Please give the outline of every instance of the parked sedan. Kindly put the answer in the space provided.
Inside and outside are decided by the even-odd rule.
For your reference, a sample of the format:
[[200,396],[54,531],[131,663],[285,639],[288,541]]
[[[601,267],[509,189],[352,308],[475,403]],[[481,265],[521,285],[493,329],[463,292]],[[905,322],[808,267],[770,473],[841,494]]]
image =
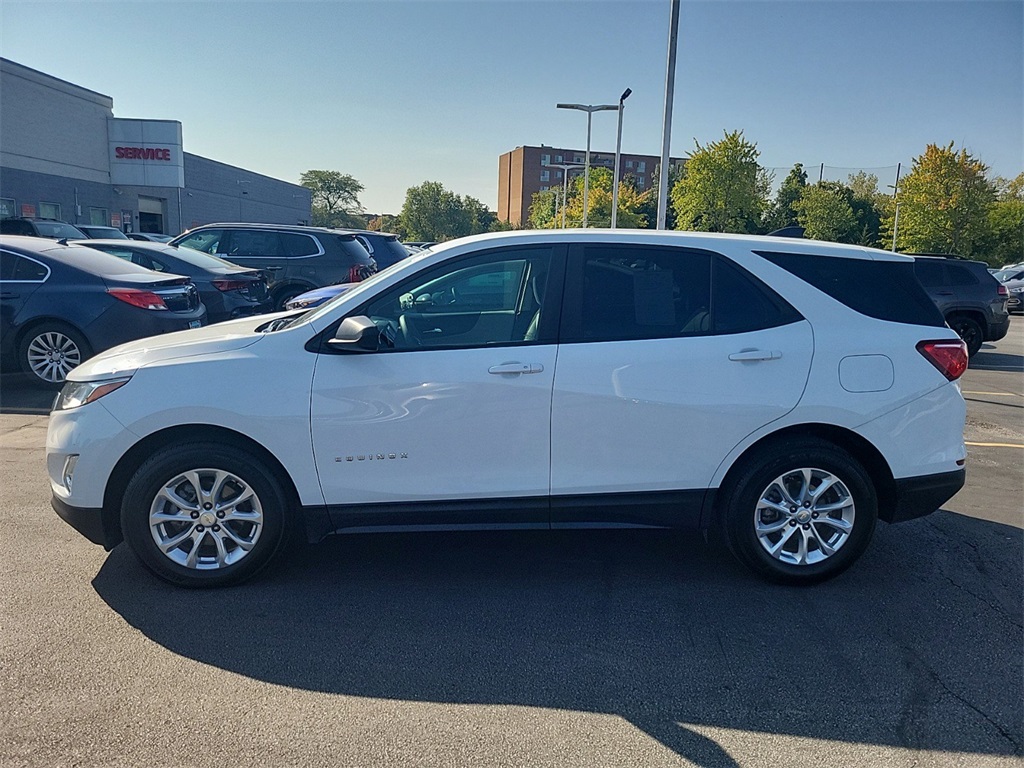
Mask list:
[[81,245],[66,245],[42,238],[0,235],[0,351],[4,356],[16,355],[22,369],[39,385],[50,386],[62,384],[69,372],[92,355],[125,342],[164,333],[198,327],[206,323],[206,310],[195,287],[186,275],[155,272]]
[[127,234],[128,239],[140,241],[145,241],[162,243],[166,243],[173,239],[173,236],[155,233],[132,232]]
[[128,236],[118,228],[110,226],[90,225],[77,225],[77,228],[81,230],[89,239],[106,239],[129,240]]
[[157,243],[122,240],[86,240],[78,243],[110,254],[155,271],[187,275],[195,285],[207,310],[209,323],[271,311],[271,306],[268,295],[266,278],[260,271],[239,266],[208,254],[188,248]]

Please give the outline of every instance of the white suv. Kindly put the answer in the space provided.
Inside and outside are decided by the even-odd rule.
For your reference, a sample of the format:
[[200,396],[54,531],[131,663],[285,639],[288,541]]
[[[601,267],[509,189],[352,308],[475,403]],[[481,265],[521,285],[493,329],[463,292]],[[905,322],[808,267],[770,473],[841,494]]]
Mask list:
[[507,233],[466,238],[417,254],[313,311],[249,318],[126,344],[94,357],[71,373],[49,421],[47,460],[55,511],[90,539],[110,549],[123,538],[146,567],[165,580],[194,587],[238,582],[265,566],[293,530],[316,542],[328,534],[388,530],[605,527],[720,527],[740,560],[771,579],[794,583],[818,582],[847,568],[868,546],[877,518],[890,523],[931,513],[965,482],[964,403],[957,381],[967,366],[966,350],[915,279],[912,259],[873,249],[780,238],[643,231],[587,230]]

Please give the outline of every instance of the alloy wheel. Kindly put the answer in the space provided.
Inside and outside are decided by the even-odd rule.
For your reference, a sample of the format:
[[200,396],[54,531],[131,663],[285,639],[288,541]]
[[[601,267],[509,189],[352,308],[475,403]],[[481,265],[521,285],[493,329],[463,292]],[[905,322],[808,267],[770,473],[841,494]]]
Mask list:
[[69,372],[82,362],[82,351],[74,340],[60,331],[48,331],[35,336],[27,347],[26,357],[29,368],[39,379],[51,384],[56,384],[65,380]]

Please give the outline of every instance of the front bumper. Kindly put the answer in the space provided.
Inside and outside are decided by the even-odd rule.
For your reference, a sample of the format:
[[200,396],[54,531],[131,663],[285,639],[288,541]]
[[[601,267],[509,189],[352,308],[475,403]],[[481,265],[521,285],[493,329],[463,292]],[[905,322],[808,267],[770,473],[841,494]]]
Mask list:
[[955,471],[916,477],[896,479],[896,499],[892,509],[881,512],[880,517],[887,522],[892,523],[906,521],[927,515],[937,510],[963,487],[967,470],[961,469]]
[[51,504],[58,516],[93,543],[103,546],[108,552],[122,540],[120,528],[99,508],[88,508],[76,507],[68,504],[54,494],[51,498]]

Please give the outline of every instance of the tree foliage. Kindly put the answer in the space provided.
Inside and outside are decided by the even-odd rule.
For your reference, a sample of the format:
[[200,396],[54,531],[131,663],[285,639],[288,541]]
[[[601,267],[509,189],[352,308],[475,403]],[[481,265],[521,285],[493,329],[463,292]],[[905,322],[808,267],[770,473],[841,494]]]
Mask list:
[[[989,207],[995,200],[995,189],[987,177],[987,167],[964,149],[956,151],[952,142],[946,146],[928,145],[924,153],[914,160],[912,169],[902,181],[897,194],[898,211],[897,250],[903,251],[954,254],[965,257],[983,256],[986,243],[990,241],[989,222]],[[892,232],[897,210],[895,206],[884,218],[884,231]]]
[[682,178],[672,187],[671,200],[677,216],[677,228],[715,232],[757,233],[761,227],[762,216],[766,208],[772,178],[758,163],[759,153],[755,144],[746,140],[741,130],[725,134],[723,139],[703,146],[695,140],[696,150],[689,155]]
[[1011,180],[997,178],[994,183],[997,193],[997,199],[989,208],[988,220],[990,243],[984,254],[991,265],[996,266],[1024,262],[1024,172]]
[[455,194],[438,182],[425,181],[421,185],[409,188],[399,219],[402,231],[407,239],[415,241],[441,241],[502,228],[498,223],[496,215],[480,201],[472,197]]
[[308,170],[300,175],[300,184],[312,192],[312,223],[317,226],[363,228],[367,224],[362,214],[363,209],[358,197],[365,187],[351,175],[329,170]]
[[798,224],[798,219],[796,205],[807,185],[807,175],[801,163],[796,163],[782,183],[773,202],[767,212],[764,227],[767,232]]
[[857,219],[851,204],[852,190],[839,183],[825,181],[805,188],[793,206],[797,213],[797,222],[804,228],[807,238],[839,242],[852,242],[856,229]]
[[[611,223],[613,177],[612,170],[605,168],[591,168],[587,201],[587,227],[608,228]],[[616,226],[620,228],[646,228],[649,224],[646,212],[649,200],[655,193],[651,191],[640,193],[631,179],[622,179],[619,183],[618,213]],[[537,229],[560,228],[562,221],[562,188],[552,188],[534,195],[530,210],[530,225]],[[568,185],[565,213],[567,227],[581,227],[583,219],[583,200],[584,176],[580,174],[573,178]]]

